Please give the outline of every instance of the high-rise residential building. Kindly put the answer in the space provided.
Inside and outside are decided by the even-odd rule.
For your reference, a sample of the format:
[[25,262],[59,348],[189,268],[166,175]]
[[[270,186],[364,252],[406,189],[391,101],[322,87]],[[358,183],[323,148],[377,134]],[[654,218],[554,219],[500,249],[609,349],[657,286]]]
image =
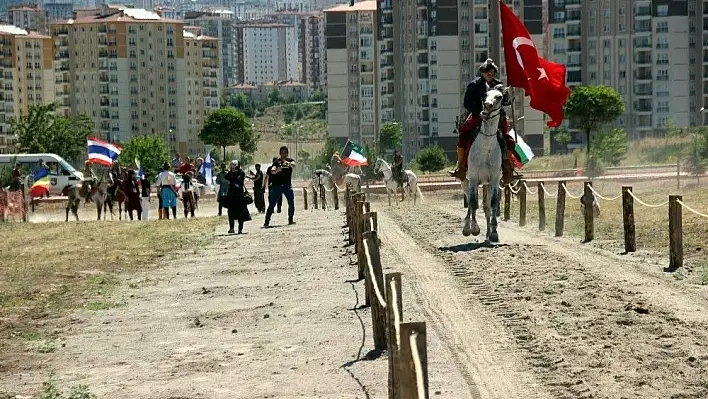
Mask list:
[[353,6],[341,5],[325,10],[325,21],[327,64],[328,120],[329,136],[343,144],[348,138],[372,145],[376,142],[381,124],[381,114],[392,112],[388,105],[380,103],[381,98],[378,94],[385,83],[381,82],[381,70],[379,66],[381,59],[379,53],[377,1],[357,1]]
[[[204,120],[205,109],[218,107],[221,82],[218,75],[219,54],[218,41],[210,38],[185,36],[182,21],[163,19],[155,13],[141,9],[105,8],[77,12],[73,19],[52,25],[57,86],[56,92],[65,114],[86,114],[95,121],[99,135],[111,141],[127,141],[137,135],[158,135],[165,138],[171,150],[187,154],[203,153],[203,146],[195,137]],[[196,73],[201,73],[200,84],[192,80]]]
[[326,58],[324,55],[324,14],[320,12],[283,11],[268,15],[263,19],[266,21],[285,24],[293,28],[292,32],[294,33],[297,46],[297,57],[299,77],[295,80],[308,85],[312,89],[325,86],[325,78],[324,73]]
[[327,84],[326,75],[326,53],[324,33],[324,14],[321,12],[315,12],[304,15],[301,21],[302,25],[302,34],[300,39],[302,59],[301,64],[301,75],[300,82],[307,85],[311,91],[315,89],[326,89]]
[[[604,85],[615,88],[622,96],[626,105],[626,113],[617,120],[617,125],[623,128],[634,138],[663,134],[670,119],[678,126],[701,124],[708,119],[699,109],[706,103],[704,90],[702,65],[708,60],[700,51],[708,42],[703,40],[702,33],[708,26],[702,19],[707,5],[702,1],[669,0],[663,1],[637,0],[589,0],[548,0],[548,51],[550,59],[566,64],[568,71],[567,81],[570,87],[581,84]],[[585,142],[584,134],[577,134],[574,139],[576,146]]]
[[233,12],[219,10],[215,11],[189,12],[184,17],[186,25],[201,27],[203,33],[208,36],[220,39],[220,46],[222,83],[225,88],[241,82],[240,75],[238,71],[243,69],[238,67],[242,62],[242,55],[239,51],[236,25],[240,24],[234,17]]
[[47,10],[43,9],[36,5],[18,5],[8,7],[7,13],[7,17],[9,24],[15,26],[44,34],[48,34],[48,19]]
[[237,38],[240,42],[240,49],[242,49],[243,81],[239,82],[258,85],[267,82],[289,80],[299,80],[297,41],[294,28],[285,24],[253,22],[237,26]]
[[42,6],[47,12],[47,17],[48,21],[64,20],[68,19],[72,17],[73,13],[74,3],[70,0],[43,0]]
[[53,67],[52,39],[48,36],[43,35],[10,25],[0,25],[0,78],[0,153],[6,153],[11,152],[15,142],[14,136],[10,134],[10,121],[28,112],[28,107],[35,103],[50,103],[54,101],[55,95],[55,85]]

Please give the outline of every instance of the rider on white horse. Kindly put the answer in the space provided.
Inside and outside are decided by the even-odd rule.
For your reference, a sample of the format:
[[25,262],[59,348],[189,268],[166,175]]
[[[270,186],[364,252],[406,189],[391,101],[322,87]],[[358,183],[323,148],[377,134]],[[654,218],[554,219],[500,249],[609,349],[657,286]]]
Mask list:
[[[454,170],[447,173],[464,181],[467,167],[467,154],[479,131],[479,127],[482,121],[480,114],[482,110],[482,104],[487,91],[503,83],[495,78],[498,68],[490,57],[480,67],[481,76],[468,84],[464,98],[464,106],[470,113],[466,120],[458,127],[459,133],[457,147],[457,166]],[[508,134],[510,128],[502,109],[499,125],[498,141],[502,152],[502,186],[510,183],[513,178],[514,165],[507,153],[507,149],[513,149],[515,144],[513,139]],[[503,105],[510,106],[510,99],[505,97]]]
[[395,149],[394,155],[393,162],[391,166],[394,178],[398,185],[401,189],[401,195],[402,193],[401,201],[405,201],[405,196],[404,183],[406,183],[407,178],[406,174],[403,169],[403,158],[401,152]]

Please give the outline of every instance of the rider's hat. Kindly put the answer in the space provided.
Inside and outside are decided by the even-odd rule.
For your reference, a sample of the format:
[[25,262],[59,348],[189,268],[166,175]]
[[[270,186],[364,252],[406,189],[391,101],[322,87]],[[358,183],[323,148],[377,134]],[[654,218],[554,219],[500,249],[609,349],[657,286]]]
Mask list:
[[497,66],[491,58],[488,58],[485,62],[481,64],[479,68],[480,72],[486,72],[490,70],[494,70],[495,73],[498,73],[498,68]]

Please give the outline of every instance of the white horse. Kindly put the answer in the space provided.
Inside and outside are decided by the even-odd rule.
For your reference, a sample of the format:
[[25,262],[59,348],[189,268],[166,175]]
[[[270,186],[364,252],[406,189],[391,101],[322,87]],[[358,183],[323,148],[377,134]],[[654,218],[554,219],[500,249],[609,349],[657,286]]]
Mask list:
[[[375,164],[374,173],[383,173],[385,185],[388,197],[389,206],[391,206],[391,195],[396,193],[398,187],[398,183],[394,178],[392,170],[389,164],[382,158],[378,158]],[[409,196],[413,198],[413,203],[415,206],[418,196],[423,202],[423,196],[419,186],[417,184],[417,176],[410,170],[405,170],[406,178],[403,189],[407,189]]]
[[476,212],[478,208],[478,188],[480,184],[489,186],[490,191],[483,204],[487,228],[485,240],[486,244],[499,241],[497,230],[497,218],[500,201],[500,190],[502,155],[497,138],[500,114],[502,107],[502,102],[507,90],[503,85],[498,85],[488,91],[483,101],[482,122],[479,133],[473,143],[468,155],[468,166],[466,179],[463,183],[463,188],[468,194],[468,208],[463,231],[464,236],[472,235],[476,236],[480,234],[480,228],[476,219]]
[[[336,186],[336,182],[332,173],[324,169],[316,169],[313,173],[311,184],[312,187],[317,187],[321,184],[329,191],[333,190],[334,186]],[[337,186],[338,191],[345,191],[348,185],[352,191],[361,192],[362,183],[359,175],[352,173],[346,173],[343,177],[344,186],[342,187]]]

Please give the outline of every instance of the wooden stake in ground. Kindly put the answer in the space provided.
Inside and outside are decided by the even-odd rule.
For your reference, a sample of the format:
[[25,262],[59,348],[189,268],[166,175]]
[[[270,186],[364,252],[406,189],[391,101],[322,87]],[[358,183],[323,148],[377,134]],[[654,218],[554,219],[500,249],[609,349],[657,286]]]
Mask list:
[[555,227],[555,236],[559,237],[563,236],[564,228],[564,219],[565,207],[566,193],[564,187],[566,183],[565,181],[558,181],[557,194],[556,214]]
[[682,201],[682,196],[677,195],[669,196],[669,238],[670,260],[668,270],[673,271],[683,266],[683,246],[682,213],[682,206],[676,201]]
[[[400,397],[406,399],[428,399],[427,353],[426,334],[426,326],[424,322],[412,322],[410,323],[401,323],[400,328],[399,373],[399,384],[401,391]],[[413,341],[410,337],[414,337]]]
[[386,303],[384,295],[384,281],[380,257],[377,233],[376,231],[369,231],[364,233],[364,238],[366,242],[369,253],[370,266],[369,275],[372,289],[371,294],[371,306],[374,346],[378,350],[382,351],[386,349]]
[[334,208],[335,210],[339,210],[339,200],[338,193],[339,191],[335,183],[333,186],[333,192]]
[[510,220],[510,216],[511,208],[510,204],[511,200],[511,187],[507,184],[504,189],[504,219],[502,220],[506,221]]
[[526,224],[526,216],[527,206],[526,208],[527,192],[526,185],[524,180],[520,181],[519,196],[520,209],[519,218],[519,226],[524,227]]
[[584,193],[583,195],[584,205],[585,238],[584,241],[586,243],[592,241],[594,238],[594,196],[591,190],[592,182],[587,181],[584,185]]
[[622,186],[622,192],[623,220],[625,251],[628,253],[637,251],[636,250],[635,221],[634,216],[633,197],[631,196],[632,186]]
[[304,209],[307,210],[308,208],[308,207],[307,188],[303,187],[303,201]]
[[545,202],[545,198],[544,183],[542,182],[538,182],[537,185],[538,202],[539,222],[539,230],[541,231],[545,230],[546,222]]
[[399,380],[397,376],[399,372],[399,348],[398,343],[399,325],[403,315],[402,308],[401,273],[391,273],[385,275],[386,289],[385,287],[386,311],[386,327],[388,350],[388,357],[389,375],[388,384],[389,399],[401,399],[400,393]]

